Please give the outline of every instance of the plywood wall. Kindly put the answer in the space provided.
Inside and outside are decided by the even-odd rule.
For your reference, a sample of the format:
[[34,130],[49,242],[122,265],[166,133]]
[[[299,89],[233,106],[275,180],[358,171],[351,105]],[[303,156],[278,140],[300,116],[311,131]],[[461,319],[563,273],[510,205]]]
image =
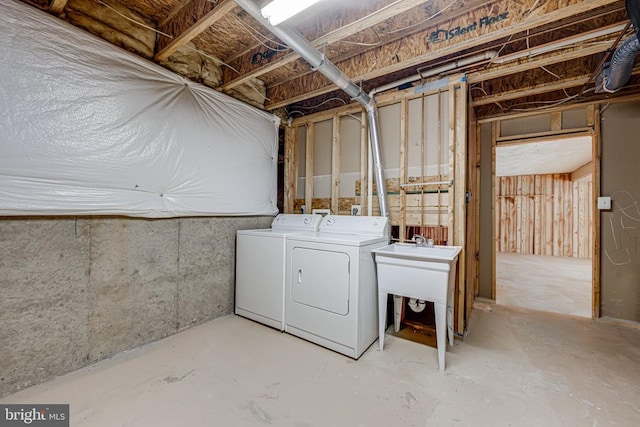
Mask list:
[[496,250],[503,252],[556,256],[590,258],[592,251],[591,183],[590,177],[573,182],[570,174],[555,174],[553,175],[539,175],[500,177],[496,178],[496,204],[495,208]]

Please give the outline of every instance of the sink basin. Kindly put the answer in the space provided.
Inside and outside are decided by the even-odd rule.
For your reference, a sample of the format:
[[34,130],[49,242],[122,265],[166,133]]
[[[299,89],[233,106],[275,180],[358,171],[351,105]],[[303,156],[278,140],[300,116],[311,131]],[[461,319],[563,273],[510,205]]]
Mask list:
[[372,251],[377,254],[375,256],[385,256],[418,260],[429,261],[454,261],[461,251],[461,247],[455,246],[435,246],[431,247],[417,246],[415,244],[396,243]]
[[453,313],[452,306],[456,272],[456,263],[462,247],[456,246],[442,246],[426,247],[400,243],[396,243],[384,247],[372,250],[375,255],[375,260],[377,267],[379,315],[379,342],[380,350],[384,349],[384,335],[386,327],[386,312],[387,296],[391,294],[395,295],[394,302],[394,322],[396,331],[399,331],[401,300],[400,296],[408,297],[433,302],[435,311],[436,330],[439,366],[440,370],[445,370],[445,348],[448,334],[449,344],[453,346]]

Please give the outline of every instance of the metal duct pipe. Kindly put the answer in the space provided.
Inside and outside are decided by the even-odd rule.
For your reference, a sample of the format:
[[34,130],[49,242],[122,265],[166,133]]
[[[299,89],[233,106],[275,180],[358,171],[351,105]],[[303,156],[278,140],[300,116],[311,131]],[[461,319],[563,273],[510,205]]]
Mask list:
[[318,71],[344,91],[354,100],[363,105],[367,112],[369,127],[370,141],[375,170],[378,198],[381,216],[389,217],[386,193],[386,189],[380,144],[380,136],[376,105],[374,101],[311,44],[294,29],[284,24],[273,26],[262,15],[259,8],[250,0],[233,0],[262,25],[269,30],[310,64],[314,70]]
[[498,55],[498,51],[485,51],[485,52],[450,62],[440,66],[429,69],[424,72],[381,86],[370,91],[368,96],[373,97],[377,94],[397,87],[406,84],[411,83],[426,78],[469,65],[482,61],[495,59]]
[[634,64],[640,48],[640,43],[636,34],[634,34],[625,40],[615,51],[610,62],[605,63],[601,71],[596,77],[596,93],[600,93],[604,92],[613,93],[621,89],[630,80]]

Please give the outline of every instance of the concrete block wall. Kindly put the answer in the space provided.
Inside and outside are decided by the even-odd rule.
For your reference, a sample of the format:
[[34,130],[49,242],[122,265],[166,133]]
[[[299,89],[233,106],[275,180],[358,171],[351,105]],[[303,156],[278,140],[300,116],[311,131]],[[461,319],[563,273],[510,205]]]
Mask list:
[[82,367],[115,354],[167,336],[194,325],[232,312],[235,280],[235,238],[237,229],[268,228],[273,217],[249,217],[184,218],[155,220],[122,218],[13,218],[0,220],[0,396],[10,393]]

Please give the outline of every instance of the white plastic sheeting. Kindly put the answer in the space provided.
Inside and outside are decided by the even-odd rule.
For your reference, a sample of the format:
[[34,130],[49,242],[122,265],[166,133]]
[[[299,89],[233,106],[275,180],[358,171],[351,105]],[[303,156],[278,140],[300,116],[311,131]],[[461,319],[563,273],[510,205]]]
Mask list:
[[208,215],[252,215],[277,213],[277,118],[218,92],[187,80],[161,67],[127,52],[28,5],[10,0],[0,4],[0,164],[0,215],[88,215],[97,214],[157,217]]

